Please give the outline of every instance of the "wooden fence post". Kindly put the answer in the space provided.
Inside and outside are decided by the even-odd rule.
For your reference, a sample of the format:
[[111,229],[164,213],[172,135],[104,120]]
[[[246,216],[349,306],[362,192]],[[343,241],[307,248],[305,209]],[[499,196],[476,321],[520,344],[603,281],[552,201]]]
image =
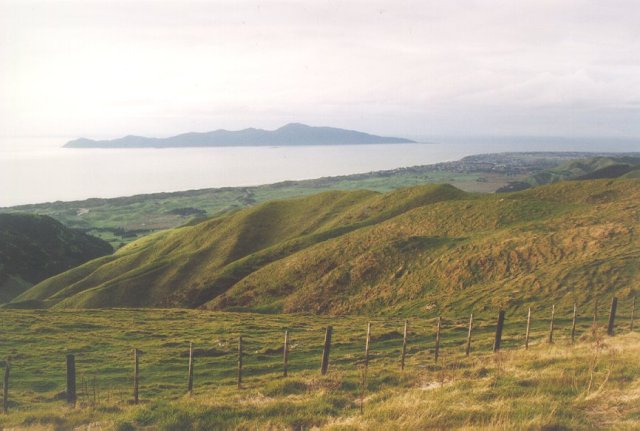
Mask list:
[[528,350],[530,336],[531,316],[531,307],[529,307],[528,310],[527,318],[527,322],[525,338],[525,350]]
[[607,334],[610,336],[614,336],[614,332],[615,318],[617,307],[617,298],[614,296],[612,299],[610,311],[609,316]]
[[134,348],[134,366],[133,389],[133,395],[134,401],[133,399],[134,404],[138,404],[139,400],[139,355],[140,351],[136,348]]
[[285,330],[284,336],[283,357],[283,376],[286,377],[288,376],[288,362],[289,340],[289,335],[288,330]]
[[8,394],[9,382],[10,364],[8,358],[5,363],[5,367],[3,381],[3,413],[6,414],[8,413]]
[[193,344],[194,343],[190,342],[189,347],[189,352],[188,373],[188,393],[191,395],[193,391],[193,378],[194,364],[193,359],[194,361],[193,354]]
[[598,309],[598,299],[596,298],[594,302],[594,306],[593,321],[593,326],[595,326],[597,325]]
[[554,322],[555,310],[555,305],[556,304],[552,305],[552,310],[551,314],[550,327],[549,332],[548,343],[553,343]]
[[573,312],[572,324],[571,335],[571,339],[573,345],[575,342],[576,327],[577,311],[577,305],[578,304],[574,303]]
[[437,319],[436,325],[436,330],[435,351],[435,362],[437,363],[439,355],[440,345],[440,341],[441,323],[441,319],[440,315]]
[[473,324],[473,313],[470,314],[468,329],[468,333],[466,346],[465,353],[466,356],[469,356],[470,352],[471,344],[471,339]]
[[634,296],[632,303],[631,317],[630,322],[630,331],[633,332],[634,328],[634,322],[636,303],[636,296]]
[[67,383],[66,392],[67,402],[75,406],[77,398],[76,393],[76,375],[75,358],[73,354],[67,354],[66,357],[67,379]]
[[332,326],[327,326],[325,334],[324,346],[323,351],[321,366],[321,375],[326,375],[328,370],[330,349],[332,333]]
[[365,348],[365,353],[364,362],[365,370],[369,369],[368,368],[369,356],[370,345],[371,327],[371,322],[368,322],[367,329],[366,339]]
[[238,346],[238,356],[237,379],[237,388],[240,389],[242,388],[242,381],[243,359],[243,337],[239,335]]
[[403,340],[401,359],[401,370],[403,371],[405,367],[405,359],[407,347],[408,327],[408,320],[406,319],[404,323]]
[[504,322],[505,318],[505,311],[500,309],[499,313],[496,329],[494,344],[493,348],[493,352],[496,352],[500,350],[501,340],[503,329]]

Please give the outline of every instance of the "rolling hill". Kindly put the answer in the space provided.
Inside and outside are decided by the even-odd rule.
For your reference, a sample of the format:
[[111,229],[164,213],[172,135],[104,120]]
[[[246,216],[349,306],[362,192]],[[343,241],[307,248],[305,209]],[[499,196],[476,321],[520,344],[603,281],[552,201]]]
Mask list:
[[533,174],[523,180],[511,182],[505,186],[497,189],[497,192],[504,192],[517,191],[541,185],[549,184],[554,182],[566,180],[606,179],[621,178],[640,178],[640,158],[634,153],[616,156],[605,155],[568,161],[550,169],[546,169],[542,171]]
[[0,302],[7,302],[38,282],[95,258],[112,253],[113,249],[109,244],[99,239],[68,228],[50,217],[24,214],[0,214]]
[[450,310],[482,312],[496,307],[517,308],[539,299],[553,299],[561,303],[589,303],[594,296],[616,291],[621,298],[633,295],[640,279],[640,245],[635,233],[640,223],[640,181],[632,179],[562,182],[515,193],[495,195],[469,194],[447,185],[425,185],[382,194],[369,191],[336,191],[290,200],[268,202],[187,226],[154,234],[126,245],[113,255],[99,258],[39,283],[14,300],[15,307],[23,300],[41,307],[68,308],[123,307],[199,307],[220,310],[248,310],[268,312],[308,312],[321,314],[390,313],[425,315]]
[[414,141],[402,138],[376,136],[357,131],[326,127],[314,127],[297,123],[291,123],[273,131],[251,128],[237,131],[219,130],[202,133],[192,132],[166,138],[154,138],[138,136],[128,136],[111,140],[93,140],[85,138],[80,138],[69,142],[63,147],[72,148],[158,148],[183,147],[270,146],[311,145],[340,145],[394,143],[413,143]]

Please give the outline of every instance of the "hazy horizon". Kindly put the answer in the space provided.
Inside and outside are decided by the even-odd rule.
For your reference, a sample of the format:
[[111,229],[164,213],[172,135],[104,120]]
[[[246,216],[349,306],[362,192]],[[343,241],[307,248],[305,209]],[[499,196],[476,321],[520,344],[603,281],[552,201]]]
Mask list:
[[250,127],[274,129],[291,122],[351,129],[384,136],[524,136],[640,138],[640,4],[632,1],[601,2],[595,1],[465,1],[453,3],[434,1],[360,1],[296,2],[230,1],[77,1],[5,0],[0,2],[0,69],[0,148],[10,147],[15,136],[114,138],[127,135],[170,136],[192,131],[237,130]]

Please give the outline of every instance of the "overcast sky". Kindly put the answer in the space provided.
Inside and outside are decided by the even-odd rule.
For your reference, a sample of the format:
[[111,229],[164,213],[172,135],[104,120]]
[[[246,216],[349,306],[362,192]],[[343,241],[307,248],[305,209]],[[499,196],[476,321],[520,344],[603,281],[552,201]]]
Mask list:
[[131,134],[167,136],[184,132],[253,127],[272,129],[289,122],[334,126],[400,136],[445,135],[640,136],[640,0],[563,1],[559,0],[457,1],[259,1],[249,0],[197,1],[60,1],[0,0],[0,136],[13,136],[51,136],[108,138]]

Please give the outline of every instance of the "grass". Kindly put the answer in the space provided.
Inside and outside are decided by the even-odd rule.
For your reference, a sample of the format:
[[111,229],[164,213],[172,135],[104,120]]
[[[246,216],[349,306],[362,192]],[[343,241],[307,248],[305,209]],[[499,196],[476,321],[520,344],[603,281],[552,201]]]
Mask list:
[[[535,313],[530,350],[523,350],[525,315],[507,315],[502,347],[498,354],[491,353],[495,319],[476,319],[470,358],[464,356],[467,319],[444,316],[441,349],[438,363],[433,362],[435,319],[411,319],[406,370],[402,373],[399,366],[403,320],[395,318],[373,317],[370,362],[366,391],[363,398],[361,373],[367,317],[324,317],[304,315],[269,315],[188,310],[136,310],[32,311],[2,310],[3,337],[0,343],[1,355],[11,357],[10,414],[0,416],[0,427],[27,429],[138,429],[181,430],[240,429],[309,429],[313,427],[335,430],[396,429],[635,429],[640,419],[640,334],[628,332],[630,304],[620,303],[616,338],[603,336],[604,312],[597,333],[592,333],[590,313],[581,310],[576,346],[570,343],[570,309],[557,310],[555,344],[547,345],[548,317]],[[67,352],[75,353],[78,372],[79,402],[73,409],[63,401],[65,388],[64,357]],[[132,347],[142,349],[140,405],[131,405]],[[329,323],[335,328],[328,376],[319,376],[324,329]],[[187,351],[191,340],[196,350],[194,396],[186,395]],[[237,337],[242,334],[245,341],[243,388],[239,391],[235,386]],[[289,378],[282,378],[282,340],[285,327],[291,334]]]

